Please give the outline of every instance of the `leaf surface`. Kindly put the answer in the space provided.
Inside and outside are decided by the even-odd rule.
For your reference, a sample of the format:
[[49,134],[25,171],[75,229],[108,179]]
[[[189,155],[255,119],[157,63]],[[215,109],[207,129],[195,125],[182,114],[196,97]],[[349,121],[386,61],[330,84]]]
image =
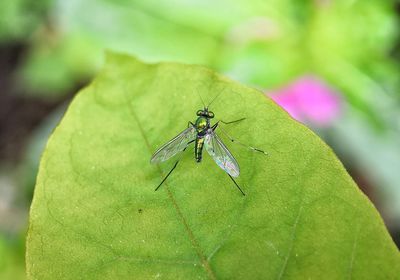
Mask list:
[[[400,256],[375,208],[359,190],[329,147],[307,128],[297,122],[260,92],[227,79],[203,67],[172,63],[144,64],[126,55],[109,54],[104,68],[92,84],[79,93],[50,139],[42,159],[30,215],[30,225],[27,243],[27,271],[30,279],[324,279],[393,279],[400,275]],[[253,152],[229,141],[223,134],[219,134],[239,163],[241,174],[237,181],[247,195],[243,197],[223,170],[218,167],[205,152],[202,164],[194,163],[193,146],[184,153],[177,168],[158,192],[153,191],[174,164],[173,159],[158,166],[150,164],[151,153],[185,128],[188,121],[195,121],[195,112],[202,107],[199,94],[207,103],[220,94],[210,108],[218,120],[230,121],[244,117],[245,121],[223,126],[224,130],[235,139],[268,152],[268,156]]]

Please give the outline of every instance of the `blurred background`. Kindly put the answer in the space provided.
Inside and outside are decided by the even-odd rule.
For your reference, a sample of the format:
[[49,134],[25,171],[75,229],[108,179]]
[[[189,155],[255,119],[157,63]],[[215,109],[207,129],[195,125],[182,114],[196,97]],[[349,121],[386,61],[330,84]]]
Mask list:
[[400,244],[400,56],[400,42],[399,31],[400,3],[396,1],[368,0],[311,0],[307,1],[273,0],[246,1],[241,0],[79,0],[0,0],[0,279],[24,279],[24,246],[29,206],[32,196],[40,156],[48,137],[76,92],[90,81],[102,65],[103,51],[107,49],[129,53],[149,62],[176,61],[206,65],[234,79],[263,91],[288,111],[293,117],[306,124],[325,140],[334,150],[358,185],[376,205],[395,241]]

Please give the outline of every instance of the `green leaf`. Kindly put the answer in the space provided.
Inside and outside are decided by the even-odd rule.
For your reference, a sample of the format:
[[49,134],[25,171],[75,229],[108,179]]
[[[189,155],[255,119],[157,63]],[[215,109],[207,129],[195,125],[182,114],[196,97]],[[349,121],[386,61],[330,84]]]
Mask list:
[[[30,226],[27,243],[27,271],[30,279],[273,279],[346,279],[393,279],[400,275],[400,256],[375,208],[356,186],[328,146],[307,128],[292,119],[280,108],[259,92],[229,80],[203,67],[173,63],[144,64],[128,56],[110,54],[103,70],[91,85],[83,90],[75,99],[49,141],[41,162],[30,218]],[[225,173],[206,154],[201,164],[194,163],[192,150],[188,149],[177,168],[160,190],[154,193],[155,188],[174,163],[173,159],[157,167],[149,163],[151,154],[161,145],[185,128],[189,120],[194,121],[196,110],[202,107],[197,91],[206,102],[221,94],[211,107],[217,118],[226,121],[246,117],[245,121],[225,126],[226,132],[242,142],[268,151],[268,156],[253,152],[238,145],[226,143],[241,166],[241,175],[237,180],[247,194],[244,198]]]

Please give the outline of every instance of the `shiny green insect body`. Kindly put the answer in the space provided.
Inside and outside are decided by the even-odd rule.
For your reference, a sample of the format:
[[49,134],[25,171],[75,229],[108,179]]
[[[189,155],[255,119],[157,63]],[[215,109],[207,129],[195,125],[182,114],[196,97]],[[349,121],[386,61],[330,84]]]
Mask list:
[[[230,124],[244,120],[244,118],[230,122],[218,121],[213,125],[211,125],[211,121],[214,117],[214,113],[205,106],[203,110],[198,110],[196,114],[197,116],[195,123],[189,122],[187,128],[175,137],[158,149],[152,156],[151,163],[156,164],[167,160],[175,155],[184,151],[192,143],[194,143],[194,154],[196,162],[200,163],[202,160],[204,148],[217,164],[222,169],[226,172],[231,179],[242,194],[245,195],[241,188],[236,182],[233,177],[238,177],[240,172],[238,163],[219,137],[215,132],[220,122],[224,124]],[[176,167],[180,160],[177,160],[175,164],[169,172],[157,187],[156,190],[162,185]],[[245,146],[251,149],[265,154],[265,152],[256,148]],[[242,145],[243,144],[231,138],[227,135],[232,142],[236,142]]]
[[197,113],[198,118],[197,119],[195,123],[196,124],[189,123],[196,129],[197,135],[195,141],[195,158],[197,162],[201,162],[202,158],[202,154],[204,145],[205,137],[209,130],[213,128],[210,127],[210,119],[214,117],[214,116],[213,112],[209,112],[207,108],[203,109],[205,110],[199,110]]

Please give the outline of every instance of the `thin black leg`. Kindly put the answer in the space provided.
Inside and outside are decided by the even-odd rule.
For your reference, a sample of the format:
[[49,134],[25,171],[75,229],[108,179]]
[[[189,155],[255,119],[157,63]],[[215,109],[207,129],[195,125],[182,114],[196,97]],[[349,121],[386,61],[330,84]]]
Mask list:
[[[234,139],[227,134],[222,128],[221,126],[220,128],[221,132],[233,143],[236,143],[253,151],[263,153],[264,155],[268,155],[267,152],[264,151],[255,147],[254,147],[244,144],[241,142],[235,139]],[[218,124],[217,122],[214,129],[214,126],[212,127],[214,131],[218,126]]]
[[211,128],[214,132],[217,127],[218,127],[219,121],[215,123]]
[[240,187],[229,173],[228,175],[234,183],[238,189],[242,194],[244,197],[245,195],[245,194]]
[[222,120],[220,120],[221,123],[226,124],[230,124],[242,121],[246,119],[247,118],[242,118],[237,120],[226,122]]
[[157,191],[169,176],[176,167],[179,162],[179,159],[174,165],[173,167],[161,182],[157,187],[155,190],[156,191]]
[[[169,176],[176,167],[180,160],[181,159],[177,160],[177,161],[169,172],[157,187],[155,190],[156,191],[157,191]],[[188,145],[193,142],[196,141],[194,140],[196,139],[192,140],[186,144]],[[187,148],[189,146],[186,146],[183,150],[182,152],[184,152]]]

